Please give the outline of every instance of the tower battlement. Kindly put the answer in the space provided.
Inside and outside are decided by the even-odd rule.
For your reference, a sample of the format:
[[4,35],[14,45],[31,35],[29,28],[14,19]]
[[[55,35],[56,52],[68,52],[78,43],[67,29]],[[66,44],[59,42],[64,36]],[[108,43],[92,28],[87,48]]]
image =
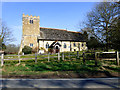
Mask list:
[[27,17],[40,19],[40,17],[38,16],[34,16],[30,15],[30,17],[28,14],[26,15],[23,13],[22,17]]

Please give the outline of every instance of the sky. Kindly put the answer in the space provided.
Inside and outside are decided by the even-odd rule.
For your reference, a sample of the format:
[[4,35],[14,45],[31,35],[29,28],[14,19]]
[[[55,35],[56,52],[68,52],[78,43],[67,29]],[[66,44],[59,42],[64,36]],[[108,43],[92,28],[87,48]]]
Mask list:
[[80,29],[79,24],[84,21],[86,20],[86,16],[88,12],[92,10],[97,3],[98,2],[2,2],[2,21],[9,27],[11,31],[12,30],[14,38],[17,40],[10,43],[12,43],[17,45],[21,43],[22,31],[22,14],[24,13],[26,15],[40,16],[40,27],[55,28],[62,29],[66,29],[70,31],[80,31]]

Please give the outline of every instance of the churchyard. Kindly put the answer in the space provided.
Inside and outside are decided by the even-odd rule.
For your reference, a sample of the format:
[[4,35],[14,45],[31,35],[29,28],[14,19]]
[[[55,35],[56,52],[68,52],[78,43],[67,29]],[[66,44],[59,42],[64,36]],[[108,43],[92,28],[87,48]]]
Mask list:
[[[109,53],[109,55],[105,53],[98,54],[96,59],[96,53],[91,53],[83,51],[78,51],[80,52],[68,52],[53,54],[46,54],[40,55],[36,54],[22,55],[4,55],[4,64],[1,66],[2,70],[2,77],[9,78],[79,78],[96,77],[119,77],[120,70],[120,66],[119,63],[116,58],[116,53]],[[109,57],[111,59],[106,59]],[[101,59],[102,58],[104,59]]]

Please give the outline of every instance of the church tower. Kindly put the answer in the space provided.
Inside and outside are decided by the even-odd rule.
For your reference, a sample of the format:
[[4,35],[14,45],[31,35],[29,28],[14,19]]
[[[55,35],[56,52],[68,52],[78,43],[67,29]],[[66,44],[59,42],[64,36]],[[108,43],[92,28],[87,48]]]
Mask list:
[[37,37],[40,36],[40,25],[39,24],[40,20],[39,16],[35,17],[37,16],[32,16],[31,14],[31,16],[23,14],[22,17],[22,37],[21,44],[20,48],[19,53],[22,52],[22,48],[24,48],[24,46],[29,46],[33,49],[37,48],[38,46]]

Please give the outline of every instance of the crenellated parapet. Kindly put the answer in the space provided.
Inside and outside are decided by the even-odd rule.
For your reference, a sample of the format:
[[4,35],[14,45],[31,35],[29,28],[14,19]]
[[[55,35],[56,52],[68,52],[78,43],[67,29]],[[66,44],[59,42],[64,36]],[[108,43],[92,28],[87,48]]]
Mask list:
[[26,16],[23,12],[23,17],[22,15],[23,18],[32,19],[40,19],[40,17],[38,16],[34,16],[30,15],[29,17],[28,13]]

